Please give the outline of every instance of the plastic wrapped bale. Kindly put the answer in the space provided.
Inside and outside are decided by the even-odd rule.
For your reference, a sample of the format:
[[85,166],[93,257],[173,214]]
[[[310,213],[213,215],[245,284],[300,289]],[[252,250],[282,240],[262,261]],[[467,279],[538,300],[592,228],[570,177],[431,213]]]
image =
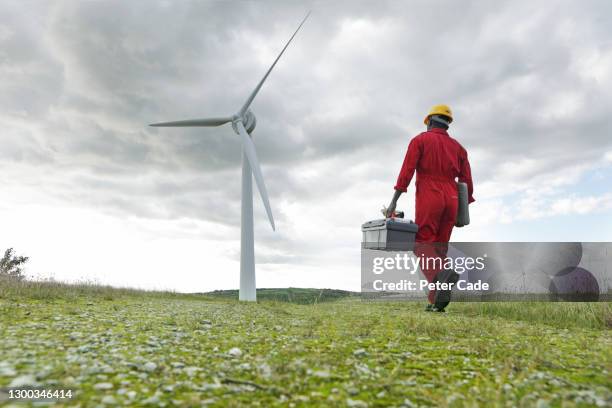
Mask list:
[[418,231],[418,225],[411,221],[402,219],[391,218],[368,221],[362,225],[362,248],[366,249],[370,249],[394,251],[412,251],[414,247],[415,238]]

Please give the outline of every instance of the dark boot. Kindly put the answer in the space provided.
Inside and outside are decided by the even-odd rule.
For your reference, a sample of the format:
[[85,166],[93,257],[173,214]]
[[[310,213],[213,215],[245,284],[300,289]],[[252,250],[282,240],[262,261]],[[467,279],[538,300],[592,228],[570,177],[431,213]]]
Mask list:
[[[452,290],[440,290],[436,292],[434,300],[434,308],[438,310],[435,311],[443,312],[450,302]],[[459,275],[451,270],[442,270],[436,277],[436,282],[447,283],[451,283],[455,284],[459,279]]]
[[428,304],[425,309],[426,312],[445,312],[445,310],[443,308],[441,309],[432,304]]

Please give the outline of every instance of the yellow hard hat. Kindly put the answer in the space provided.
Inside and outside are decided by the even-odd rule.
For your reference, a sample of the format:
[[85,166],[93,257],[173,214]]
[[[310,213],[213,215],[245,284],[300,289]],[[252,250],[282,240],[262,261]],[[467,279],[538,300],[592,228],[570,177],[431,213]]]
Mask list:
[[453,119],[451,108],[447,105],[441,104],[440,105],[436,105],[432,107],[427,115],[424,120],[424,124],[427,125],[429,120],[430,116],[435,115],[443,115],[449,118],[451,123]]

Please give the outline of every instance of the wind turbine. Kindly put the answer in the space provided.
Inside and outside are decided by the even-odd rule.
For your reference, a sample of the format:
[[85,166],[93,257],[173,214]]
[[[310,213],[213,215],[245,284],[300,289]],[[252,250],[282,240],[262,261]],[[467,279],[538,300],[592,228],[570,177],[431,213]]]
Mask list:
[[275,226],[267,191],[251,135],[256,125],[256,117],[249,108],[268,76],[279,60],[310,14],[310,11],[304,18],[263,77],[237,113],[231,116],[177,121],[152,124],[149,126],[162,127],[216,127],[230,122],[236,134],[240,136],[242,143],[242,183],[241,206],[241,241],[239,301],[256,301],[255,261],[254,254],[253,205],[252,174],[254,177],[273,231]]

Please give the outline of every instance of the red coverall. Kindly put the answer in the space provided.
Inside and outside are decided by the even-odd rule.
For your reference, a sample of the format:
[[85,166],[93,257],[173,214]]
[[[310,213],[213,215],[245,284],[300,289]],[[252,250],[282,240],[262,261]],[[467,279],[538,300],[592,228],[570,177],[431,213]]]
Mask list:
[[[410,143],[399,175],[394,189],[405,193],[416,169],[417,174],[416,183],[416,211],[415,222],[420,226],[416,236],[415,255],[420,256],[446,256],[447,245],[431,245],[430,243],[448,243],[456,221],[458,202],[456,180],[467,183],[468,189],[469,203],[474,202],[471,172],[466,150],[442,128],[433,128],[414,137]],[[434,280],[439,270],[435,268],[421,268],[423,273],[430,283]],[[429,303],[434,303],[435,291],[429,291]]]

